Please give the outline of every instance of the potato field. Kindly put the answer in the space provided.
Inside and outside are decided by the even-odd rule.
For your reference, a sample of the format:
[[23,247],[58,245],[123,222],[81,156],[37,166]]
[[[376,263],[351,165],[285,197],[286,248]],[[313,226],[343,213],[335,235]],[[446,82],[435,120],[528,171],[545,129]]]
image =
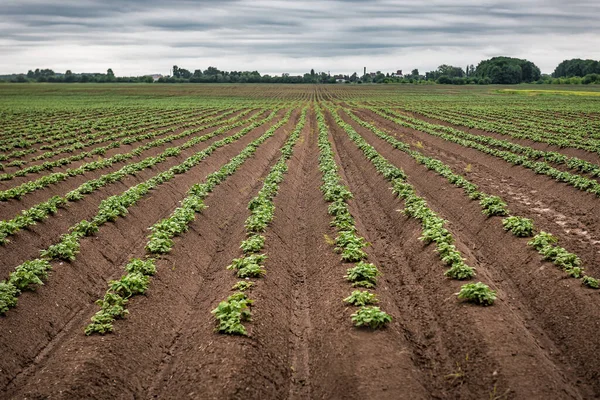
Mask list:
[[600,91],[556,86],[521,87],[420,85],[97,85],[28,84],[0,86],[0,399],[600,399]]

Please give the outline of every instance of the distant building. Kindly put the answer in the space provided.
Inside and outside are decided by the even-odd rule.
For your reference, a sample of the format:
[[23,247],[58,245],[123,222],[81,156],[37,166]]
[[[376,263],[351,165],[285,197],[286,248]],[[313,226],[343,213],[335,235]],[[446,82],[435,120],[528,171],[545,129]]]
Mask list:
[[149,75],[153,78],[154,83],[155,82],[164,76],[161,74],[151,74],[153,75]]
[[403,76],[402,70],[397,70],[394,74],[393,72],[391,76],[395,78],[402,78]]

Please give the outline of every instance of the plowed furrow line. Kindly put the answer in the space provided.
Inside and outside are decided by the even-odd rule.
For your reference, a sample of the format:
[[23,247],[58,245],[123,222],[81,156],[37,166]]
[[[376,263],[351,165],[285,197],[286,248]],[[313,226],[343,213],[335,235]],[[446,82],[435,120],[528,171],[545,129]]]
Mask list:
[[[56,242],[57,236],[61,232],[66,232],[71,226],[79,221],[93,217],[102,201],[111,196],[116,195],[128,188],[143,182],[178,165],[187,158],[210,146],[223,138],[219,135],[183,151],[177,156],[167,158],[165,162],[157,164],[147,169],[125,176],[122,180],[102,187],[85,196],[84,200],[66,203],[70,206],[65,209],[59,209],[59,213],[55,216],[31,226],[26,230],[19,231],[14,237],[10,237],[11,242],[1,247],[0,251],[5,254],[0,265],[4,268],[8,268],[12,265],[20,263],[27,259],[35,256],[36,252],[52,243]],[[232,130],[230,136],[236,135],[245,128],[241,127]],[[10,251],[16,247],[20,248],[18,252]],[[260,113],[254,116],[259,117]]]
[[[494,384],[503,390],[509,389],[522,396],[538,396],[541,386],[550,392],[568,387],[564,398],[581,396],[590,391],[589,383],[581,385],[570,385],[575,379],[570,365],[561,357],[555,357],[562,345],[553,341],[551,336],[546,334],[547,325],[535,317],[541,311],[536,307],[529,307],[528,295],[521,290],[520,285],[531,287],[532,281],[548,280],[547,285],[556,285],[559,272],[552,268],[540,269],[538,257],[524,255],[528,250],[523,242],[528,239],[519,239],[504,231],[495,222],[485,218],[476,203],[465,200],[460,190],[449,185],[440,177],[431,172],[422,171],[414,160],[401,154],[386,143],[379,143],[364,130],[359,130],[377,150],[396,165],[403,168],[416,188],[437,212],[450,221],[452,230],[459,244],[475,261],[471,265],[476,266],[479,277],[497,284],[500,302],[484,310],[481,317],[474,315],[471,308],[455,305],[443,313],[454,290],[450,289],[441,274],[430,274],[426,267],[427,280],[412,278],[425,288],[424,295],[430,298],[438,323],[455,324],[459,326],[445,325],[442,338],[448,348],[459,345],[464,349],[449,352],[455,355],[462,352],[469,354],[469,361],[454,360],[462,365],[476,365],[476,370],[470,374],[484,375],[474,381],[487,383],[487,390],[491,391]],[[477,398],[485,394],[486,387],[469,380],[466,384],[473,393],[467,397]],[[578,300],[585,298],[585,287],[569,289],[567,296],[575,296]],[[465,336],[460,339],[451,337],[458,331]],[[384,209],[388,207],[383,201],[379,206]],[[453,321],[453,315],[460,315],[460,319]],[[355,159],[344,155],[343,159]],[[370,192],[377,192],[372,186]],[[440,304],[445,305],[436,311]]]
[[499,159],[459,145],[415,131],[401,128],[372,113],[356,111],[356,115],[366,121],[375,121],[377,126],[397,136],[401,140],[415,146],[417,150],[428,156],[438,158],[456,171],[465,171],[465,177],[488,193],[500,196],[509,201],[510,209],[517,213],[534,219],[540,229],[558,234],[565,247],[581,256],[592,275],[600,275],[600,205],[592,195],[583,195],[575,189],[536,174],[528,170],[516,168]]
[[[237,110],[227,110],[223,112],[219,111],[197,120],[189,120],[174,126],[168,126],[165,130],[160,126],[155,129],[151,128],[144,134],[131,136],[121,140],[117,139],[107,145],[96,147],[95,150],[77,152],[77,154],[55,160],[46,160],[38,165],[30,166],[15,172],[11,176],[4,177],[5,181],[0,182],[0,188],[4,191],[16,188],[31,181],[35,181],[61,173],[69,174],[84,166],[93,166],[95,162],[88,159],[96,157],[100,160],[110,158],[120,154],[125,156],[122,161],[136,154],[137,149],[145,150],[148,143],[159,141],[163,138],[176,137],[183,132],[194,132],[205,126],[210,126],[224,117],[230,118],[232,113],[237,113]],[[131,146],[135,147],[130,151],[125,151],[121,148]],[[98,166],[90,170],[98,169]]]
[[[140,121],[136,130],[131,132],[125,131],[126,126],[117,128],[104,134],[81,135],[67,143],[58,143],[51,145],[44,145],[34,148],[28,148],[23,151],[25,155],[18,157],[21,152],[8,154],[9,158],[19,158],[19,169],[10,169],[17,177],[36,172],[29,169],[43,164],[49,167],[51,162],[58,162],[59,160],[63,163],[77,162],[84,157],[86,153],[96,154],[101,149],[110,149],[112,144],[120,141],[125,137],[137,137],[143,134],[142,130],[150,131],[157,130],[169,127],[173,129],[179,126],[189,124],[190,119],[207,117],[217,113],[218,111],[209,112],[201,110],[196,110],[192,111],[183,111],[181,115],[171,116],[170,122],[157,122],[154,117],[149,120]],[[8,176],[0,175],[2,180],[12,179],[12,176]],[[65,155],[70,153],[76,153],[73,155]]]
[[[78,185],[66,193],[62,190],[50,198],[45,198],[43,202],[37,203],[26,209],[12,218],[0,222],[4,227],[5,231],[0,232],[0,238],[9,242],[2,247],[8,248],[12,245],[16,245],[20,238],[27,237],[27,231],[33,231],[52,224],[53,214],[46,213],[46,217],[38,221],[32,220],[25,222],[22,218],[36,208],[42,207],[50,202],[60,201],[62,210],[66,208],[69,212],[61,211],[62,217],[74,224],[75,213],[71,212],[73,208],[88,206],[88,198],[97,191],[114,190],[116,182],[127,182],[154,173],[156,169],[164,170],[169,167],[176,165],[188,156],[194,154],[203,143],[211,143],[219,139],[220,135],[229,131],[236,132],[244,128],[239,128],[261,117],[262,111],[247,118],[211,131],[201,136],[196,136],[184,142],[185,138],[172,142],[168,149],[156,148],[151,155],[120,168],[104,174],[94,179],[86,174],[87,180],[81,183],[84,177],[72,182]],[[12,224],[17,224],[17,231],[10,231],[6,228]],[[43,193],[39,193],[34,197],[41,197]]]
[[[178,327],[190,324],[194,319],[188,315],[189,310],[198,307],[195,297],[203,294],[212,278],[211,271],[222,269],[213,258],[221,258],[223,252],[236,251],[237,247],[234,243],[237,228],[243,226],[244,208],[261,183],[260,179],[276,156],[276,150],[285,139],[285,133],[292,127],[288,123],[262,146],[257,151],[242,167],[206,199],[207,208],[190,225],[190,230],[179,238],[172,252],[162,257],[157,263],[157,271],[147,295],[133,299],[129,306],[130,316],[124,321],[118,322],[118,331],[113,335],[84,337],[82,328],[96,309],[91,303],[78,329],[68,333],[65,341],[71,345],[61,347],[54,355],[29,372],[12,387],[19,388],[15,393],[46,396],[63,392],[75,397],[85,396],[101,387],[101,394],[119,397],[126,393],[134,397],[145,398],[145,392],[153,382],[163,358],[168,357],[177,337],[183,336]],[[222,163],[241,150],[250,141],[245,138],[227,148],[227,154],[214,155],[206,160],[204,171],[216,170]],[[127,253],[129,257],[142,255],[147,229],[140,229],[138,237],[143,235],[143,240],[134,244],[128,243],[119,251]],[[46,380],[43,376],[54,376],[53,371],[71,371],[69,378],[46,385],[39,385],[39,379]],[[187,186],[207,173],[199,171],[190,171],[186,176]],[[104,277],[104,283],[95,294],[96,298],[105,290],[108,277]],[[114,260],[111,264],[112,278],[123,273],[115,270]],[[253,138],[267,130],[263,126]],[[184,191],[179,189],[178,194],[180,199]],[[147,217],[145,223],[135,225],[148,226]],[[202,309],[202,313],[209,314],[209,310]],[[81,347],[85,352],[77,352]]]

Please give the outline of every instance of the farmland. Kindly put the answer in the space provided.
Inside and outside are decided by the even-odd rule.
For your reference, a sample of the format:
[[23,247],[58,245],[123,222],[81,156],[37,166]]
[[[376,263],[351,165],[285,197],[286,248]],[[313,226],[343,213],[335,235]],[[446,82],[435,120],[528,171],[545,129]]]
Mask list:
[[333,398],[572,399],[600,397],[600,289],[600,90],[538,85],[526,90],[491,86],[347,85],[61,85],[0,85],[0,398]]

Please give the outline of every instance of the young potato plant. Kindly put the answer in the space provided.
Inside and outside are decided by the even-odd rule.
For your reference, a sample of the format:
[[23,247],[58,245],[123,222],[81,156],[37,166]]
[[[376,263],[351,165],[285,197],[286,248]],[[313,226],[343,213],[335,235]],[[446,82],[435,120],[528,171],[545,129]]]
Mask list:
[[354,290],[351,295],[344,299],[344,301],[351,304],[355,306],[364,306],[372,304],[379,302],[378,301],[375,294],[371,293],[366,290],[362,291],[358,290]]
[[109,282],[109,290],[119,295],[124,298],[128,298],[134,295],[140,294],[144,294],[148,287],[149,281],[149,277],[138,272],[128,273],[122,277],[118,280],[114,280]]
[[102,335],[113,331],[113,323],[115,319],[123,318],[128,314],[128,310],[125,309],[125,305],[127,304],[128,300],[115,293],[107,292],[103,299],[96,300],[96,304],[100,306],[101,310],[96,313],[91,319],[92,322],[86,327],[84,332],[87,336],[97,333]]
[[361,248],[365,247],[360,243],[349,243],[344,246],[335,248],[337,251],[341,251],[341,257],[342,261],[347,262],[356,262],[366,260],[368,256],[366,252]]
[[245,223],[246,230],[252,232],[256,233],[265,231],[267,226],[273,218],[275,209],[274,205],[270,201],[266,200],[260,205],[256,207],[252,210],[252,214],[248,217]]
[[533,236],[534,225],[532,220],[523,217],[515,216],[510,216],[503,219],[503,226],[505,230],[509,231],[518,237],[529,237]]
[[227,267],[227,269],[236,271],[237,277],[242,278],[254,278],[263,276],[267,271],[261,266],[268,257],[264,254],[252,254],[244,257],[240,258],[233,259],[232,264]]
[[549,260],[559,267],[563,269],[569,269],[575,267],[580,267],[582,263],[578,256],[572,253],[570,253],[565,249],[561,247],[557,246],[548,245],[541,248],[538,252],[545,258],[543,259]]
[[354,266],[348,269],[347,274],[343,277],[352,282],[352,286],[359,287],[363,287],[370,288],[375,287],[377,281],[377,277],[381,274],[377,268],[374,264],[361,261]]
[[115,319],[123,318],[129,313],[125,308],[129,298],[135,295],[143,294],[147,291],[149,283],[149,277],[155,274],[156,270],[155,259],[149,259],[143,260],[134,258],[129,261],[125,267],[126,274],[118,280],[113,280],[109,282],[109,287],[103,299],[100,299],[95,302],[102,308],[91,318],[91,322],[85,329],[85,334],[90,335],[95,333],[102,334],[113,332],[113,323]]
[[10,308],[16,307],[17,303],[17,297],[20,292],[18,288],[9,282],[1,281],[0,284],[0,315],[4,315]]
[[153,276],[156,272],[156,267],[154,259],[148,259],[144,260],[140,259],[132,259],[125,267],[126,272],[129,274],[139,274],[147,276]]
[[41,250],[41,257],[47,259],[63,260],[67,261],[71,261],[75,260],[76,256],[79,252],[80,247],[79,238],[74,232],[70,234],[66,234],[61,236],[61,241],[54,245],[49,246],[46,250]]
[[459,299],[463,299],[467,301],[478,305],[487,306],[492,305],[496,299],[496,291],[491,290],[488,286],[480,282],[472,283],[466,284],[462,286],[460,292],[457,294]]
[[47,278],[49,269],[51,271],[51,265],[48,260],[42,259],[36,259],[34,260],[27,261],[17,267],[13,273],[12,271],[9,275],[8,283],[16,287],[20,292],[29,289],[35,289],[35,286],[30,285],[43,285],[43,281]]
[[188,230],[189,223],[195,219],[195,213],[204,209],[205,207],[201,200],[193,201],[185,199],[182,207],[176,208],[169,218],[164,219],[151,227],[152,234],[150,235],[146,248],[149,252],[161,254],[168,253],[174,244],[173,237],[180,235]]
[[[225,334],[240,335],[247,335],[247,331],[242,322],[250,321],[251,313],[249,307],[253,302],[243,293],[255,284],[247,279],[252,278],[258,278],[267,273],[262,265],[268,257],[264,254],[256,254],[264,248],[265,238],[257,232],[264,232],[273,219],[275,208],[273,202],[275,196],[287,170],[287,160],[293,155],[293,148],[298,140],[305,123],[307,109],[304,108],[294,131],[290,135],[281,150],[282,155],[264,180],[263,185],[257,196],[250,200],[248,208],[251,212],[245,223],[247,239],[241,242],[240,247],[244,253],[243,257],[234,259],[227,269],[235,270],[237,277],[246,279],[235,284],[232,289],[239,291],[220,303],[212,312],[218,322],[217,332]],[[291,109],[282,121],[266,133],[273,135],[276,130],[290,119]],[[207,186],[198,186],[193,189],[196,193],[205,193],[211,190],[211,183],[207,181]]]
[[457,280],[465,280],[473,278],[475,275],[474,268],[467,265],[463,262],[454,262],[451,267],[451,268],[446,271],[444,275]]
[[549,245],[555,244],[558,242],[558,238],[547,232],[542,231],[534,236],[533,239],[528,242],[528,246],[529,245],[533,247],[538,251],[545,247]]
[[82,220],[82,221],[75,225],[70,228],[73,233],[78,236],[90,236],[99,231],[99,226],[95,222],[91,222],[86,220]]
[[247,298],[246,293],[238,292],[230,296],[225,301],[221,301],[217,307],[210,312],[214,315],[218,322],[217,332],[234,335],[240,335],[247,336],[247,331],[242,322],[249,321],[251,320],[251,314],[250,307],[253,301]]
[[544,259],[550,261],[567,273],[570,277],[577,278],[581,278],[584,285],[591,288],[595,288],[594,286],[597,281],[596,279],[585,275],[585,272],[582,267],[582,261],[577,255],[569,252],[565,249],[557,245],[559,239],[549,233],[542,231],[533,237],[527,244],[537,249]]
[[596,279],[592,277],[588,276],[584,276],[582,279],[582,284],[590,288],[595,289],[599,289],[600,287],[599,281]]
[[357,327],[367,327],[372,329],[376,329],[383,328],[387,323],[391,322],[392,318],[378,307],[374,306],[363,306],[355,313],[351,315],[352,320]]
[[264,246],[265,241],[265,237],[257,234],[253,234],[253,235],[247,238],[246,240],[242,241],[240,247],[245,254],[249,254],[256,253],[262,250]]
[[503,216],[508,215],[509,211],[508,212],[507,204],[503,202],[501,198],[497,196],[493,196],[483,195],[480,201],[480,205],[482,206],[482,210],[483,214],[489,217],[494,216]]
[[238,281],[232,288],[232,290],[236,290],[242,292],[243,292],[251,288],[254,284],[254,282],[253,282],[245,280],[241,281]]

